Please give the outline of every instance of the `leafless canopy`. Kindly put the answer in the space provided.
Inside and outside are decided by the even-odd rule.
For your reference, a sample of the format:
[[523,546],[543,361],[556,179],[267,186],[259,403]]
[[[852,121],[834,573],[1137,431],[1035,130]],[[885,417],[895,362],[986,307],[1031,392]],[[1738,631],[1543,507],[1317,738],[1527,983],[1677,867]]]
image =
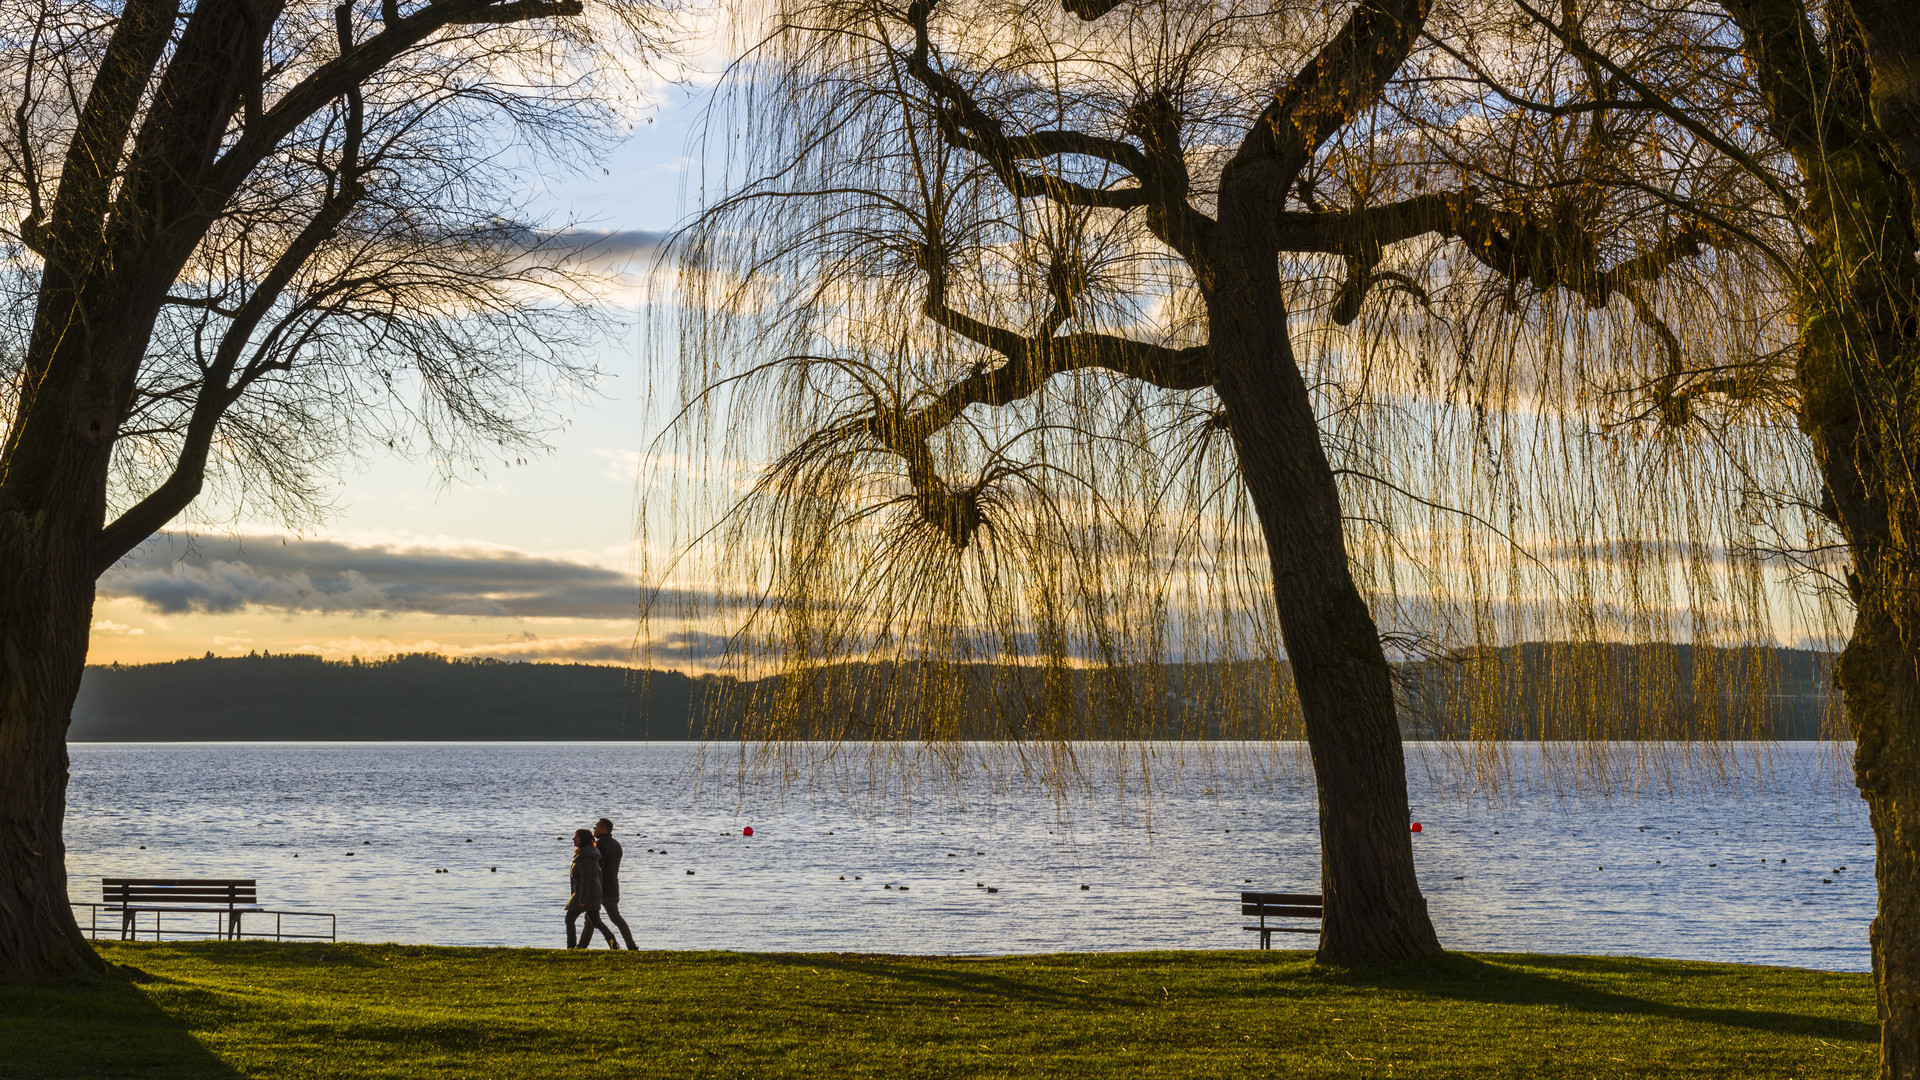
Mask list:
[[[677,35],[672,3],[434,3],[257,4],[249,8],[258,71],[222,132],[206,186],[231,186],[168,289],[115,442],[106,563],[181,512],[205,486],[219,495],[196,509],[202,518],[266,513],[300,525],[327,511],[341,457],[377,446],[421,453],[441,464],[507,462],[541,444],[551,405],[589,387],[597,375],[585,352],[596,333],[591,277],[527,208],[527,170],[564,168],[619,135],[631,121],[637,83]],[[8,105],[0,169],[7,305],[0,317],[0,431],[12,443],[48,264],[81,277],[101,254],[62,248],[59,199],[81,181],[101,184],[100,231],[127,227],[137,208],[126,189],[151,170],[154,117],[190,77],[181,49],[198,10],[150,4],[24,0],[0,5],[0,80]],[[84,123],[100,123],[95,84],[138,60],[124,55],[128,20],[157,19],[152,71],[123,118],[136,139],[103,155],[110,174],[69,179],[86,159]]]

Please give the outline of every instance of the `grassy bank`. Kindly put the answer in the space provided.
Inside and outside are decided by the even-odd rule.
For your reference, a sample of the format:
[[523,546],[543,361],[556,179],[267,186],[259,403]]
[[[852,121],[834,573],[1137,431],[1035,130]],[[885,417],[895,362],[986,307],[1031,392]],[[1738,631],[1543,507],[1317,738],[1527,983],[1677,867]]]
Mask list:
[[402,1077],[543,1078],[626,1077],[1194,1077],[1871,1076],[1878,1049],[1871,986],[1865,975],[1644,960],[1513,955],[1457,956],[1435,972],[1381,977],[1315,971],[1304,953],[1154,953],[986,959],[456,949],[398,946],[191,943],[102,946],[107,958],[147,973],[140,983],[0,982],[0,1077]]

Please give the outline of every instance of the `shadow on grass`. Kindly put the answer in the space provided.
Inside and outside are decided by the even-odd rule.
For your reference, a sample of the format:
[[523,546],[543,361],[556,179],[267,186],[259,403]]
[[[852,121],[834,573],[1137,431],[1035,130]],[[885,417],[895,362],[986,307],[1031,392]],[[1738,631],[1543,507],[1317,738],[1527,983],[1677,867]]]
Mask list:
[[828,969],[846,973],[885,977],[902,982],[914,983],[945,993],[991,996],[1001,1000],[1051,1004],[1086,1001],[1089,995],[1074,994],[986,971],[966,970],[943,965],[931,966],[926,959],[897,957],[882,954],[833,956],[767,953],[753,954],[755,958],[793,967]]
[[[1735,969],[1714,972],[1675,965],[1616,964],[1606,958],[1529,956],[1523,967],[1462,954],[1449,954],[1429,969],[1408,971],[1309,967],[1309,953],[1292,953],[1245,961],[1249,965],[1274,968],[1283,981],[1267,984],[1270,992],[1296,996],[1316,985],[1370,991],[1388,990],[1434,999],[1520,1009],[1548,1007],[1605,1017],[1642,1016],[1785,1036],[1799,1036],[1871,1044],[1880,1040],[1877,1024],[1817,1012],[1690,1003],[1689,997],[1721,997],[1743,982]],[[1044,1005],[1123,1005],[1135,1002],[1138,979],[1104,980],[1081,991],[1046,984],[1051,981],[968,967],[893,956],[756,954],[755,960],[874,977],[953,996],[989,996],[1004,1001]],[[1239,979],[1188,979],[1179,990],[1185,1000],[1245,1000],[1250,987]],[[1598,983],[1625,975],[1646,981],[1625,989]],[[1785,987],[1775,986],[1767,992],[1774,1002],[1793,1000]],[[1789,973],[1755,972],[1755,977],[1771,981]]]
[[[198,959],[213,965],[239,965],[250,969],[340,967],[383,969],[391,966],[387,960],[370,954],[370,947],[328,942],[224,941],[194,941],[190,947]],[[407,959],[418,959],[421,954],[419,948],[402,946],[382,946],[380,951],[408,953]]]
[[122,1077],[161,1080],[239,1080],[240,1075],[195,1039],[184,1022],[163,1011],[137,986],[123,979],[85,979],[46,980],[0,979],[0,1078],[44,1080],[99,1080]]
[[[1436,969],[1425,972],[1374,972],[1363,969],[1320,969],[1314,976],[1332,983],[1377,989],[1395,989],[1437,998],[1490,1005],[1555,1006],[1581,1012],[1610,1015],[1644,1015],[1673,1020],[1755,1030],[1777,1035],[1811,1036],[1877,1044],[1880,1029],[1873,1023],[1807,1013],[1690,1004],[1596,987],[1580,976],[1609,974],[1604,958],[1529,957],[1529,967],[1564,968],[1565,978],[1524,970],[1460,954],[1449,954]],[[1657,984],[1682,995],[1687,981],[1703,977],[1680,968],[1664,975]]]

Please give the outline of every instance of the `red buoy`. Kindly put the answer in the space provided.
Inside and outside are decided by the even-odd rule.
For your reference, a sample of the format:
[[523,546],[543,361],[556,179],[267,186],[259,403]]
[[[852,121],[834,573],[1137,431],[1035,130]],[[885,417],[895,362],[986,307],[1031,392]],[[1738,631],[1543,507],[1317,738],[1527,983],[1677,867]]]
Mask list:
[[748,826],[743,828],[742,835],[746,837],[751,837],[754,833],[752,827]]
[[1413,822],[1411,825],[1411,832],[1416,833],[1422,832],[1422,824],[1419,822]]

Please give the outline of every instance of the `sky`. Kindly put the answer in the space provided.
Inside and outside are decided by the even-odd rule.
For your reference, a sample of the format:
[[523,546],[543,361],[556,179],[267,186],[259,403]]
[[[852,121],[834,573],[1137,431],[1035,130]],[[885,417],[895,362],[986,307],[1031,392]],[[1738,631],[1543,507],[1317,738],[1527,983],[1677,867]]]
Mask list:
[[[430,463],[391,456],[362,458],[342,477],[335,511],[318,524],[294,533],[269,520],[243,520],[213,528],[176,524],[101,577],[89,652],[92,663],[139,663],[263,652],[370,658],[413,652],[532,661],[631,662],[639,629],[634,520],[639,464],[665,418],[649,410],[637,312],[627,311],[620,331],[595,357],[606,376],[597,394],[566,409],[549,451],[512,468],[491,467],[450,479]],[[646,240],[680,223],[691,206],[683,185],[711,80],[695,77],[683,86],[656,89],[629,137],[596,161],[528,168],[520,179],[535,211],[558,223],[621,234],[643,253]],[[710,652],[710,628],[681,629],[652,643],[651,664],[697,666]]]
[[[565,409],[563,428],[548,436],[551,452],[514,467],[450,481],[430,464],[387,456],[362,459],[342,477],[337,510],[319,525],[293,533],[269,521],[242,521],[215,528],[174,526],[101,578],[91,639],[90,663],[142,663],[212,655],[311,653],[334,659],[429,651],[456,657],[627,663],[637,632],[633,518],[640,451],[655,434],[643,400],[638,329],[630,313],[620,340],[607,342],[598,360],[608,377],[595,397]],[[597,162],[530,171],[521,178],[537,208],[586,228],[653,233],[674,226],[686,208],[680,186],[703,92],[695,86],[660,91],[630,137]]]

